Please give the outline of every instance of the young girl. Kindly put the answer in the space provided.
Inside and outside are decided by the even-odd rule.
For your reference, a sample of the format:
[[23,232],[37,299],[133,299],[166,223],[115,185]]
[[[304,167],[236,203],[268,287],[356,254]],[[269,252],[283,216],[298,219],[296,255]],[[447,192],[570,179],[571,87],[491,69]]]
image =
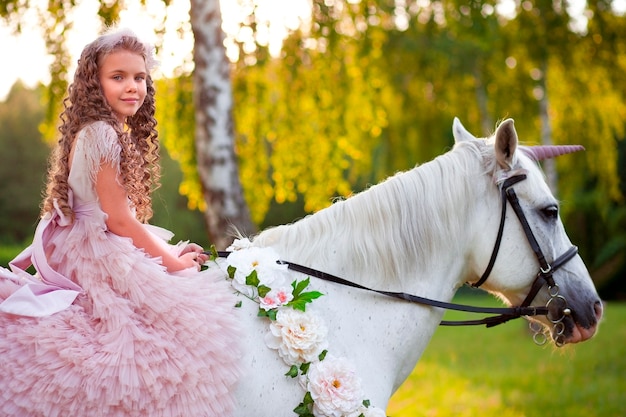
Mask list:
[[[61,115],[61,136],[51,160],[42,214],[32,244],[10,264],[11,270],[0,268],[0,415],[25,417],[96,416],[182,416],[187,417],[228,416],[234,408],[230,394],[239,374],[235,299],[220,269],[199,270],[206,258],[199,245],[183,243],[174,246],[166,243],[172,233],[145,224],[152,215],[150,193],[159,183],[159,147],[155,118],[155,93],[150,73],[155,64],[152,47],[142,42],[130,30],[117,30],[100,37],[84,48]],[[34,277],[24,271],[32,264],[38,272]]]

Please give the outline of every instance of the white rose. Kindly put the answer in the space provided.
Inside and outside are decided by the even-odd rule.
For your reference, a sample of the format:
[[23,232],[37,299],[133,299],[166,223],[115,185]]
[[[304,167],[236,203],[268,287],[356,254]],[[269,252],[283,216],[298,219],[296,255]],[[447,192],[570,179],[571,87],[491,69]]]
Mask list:
[[235,251],[229,254],[227,258],[227,264],[237,269],[233,278],[232,285],[236,290],[251,297],[255,295],[253,290],[250,286],[246,284],[246,278],[255,270],[260,283],[270,288],[283,286],[288,277],[288,268],[286,264],[277,264],[279,257],[276,251],[271,248],[263,248],[251,247],[249,248]]
[[326,336],[328,331],[322,320],[310,312],[304,312],[290,308],[286,308],[278,311],[275,321],[272,321],[269,327],[269,331],[266,335],[265,339],[267,346],[273,349],[277,349],[280,357],[289,365],[311,362],[317,360],[318,356],[327,346]]
[[314,401],[313,414],[317,417],[340,417],[354,413],[362,406],[362,393],[360,381],[351,365],[344,358],[337,358],[327,355],[325,359],[316,363],[312,363],[307,373],[307,384],[306,389],[310,392],[311,396]]

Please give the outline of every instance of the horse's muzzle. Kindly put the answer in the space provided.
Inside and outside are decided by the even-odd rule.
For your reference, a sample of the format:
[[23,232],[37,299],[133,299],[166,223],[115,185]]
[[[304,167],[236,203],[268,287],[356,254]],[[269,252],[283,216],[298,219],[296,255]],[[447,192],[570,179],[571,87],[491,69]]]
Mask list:
[[[603,307],[602,302],[597,300],[588,311],[581,312],[573,311],[563,316],[562,325],[556,324],[552,327],[552,337],[557,344],[576,343],[587,340],[594,336],[596,332],[603,315]],[[548,306],[550,311],[548,318],[553,317],[552,306]],[[555,306],[555,310],[560,307]]]

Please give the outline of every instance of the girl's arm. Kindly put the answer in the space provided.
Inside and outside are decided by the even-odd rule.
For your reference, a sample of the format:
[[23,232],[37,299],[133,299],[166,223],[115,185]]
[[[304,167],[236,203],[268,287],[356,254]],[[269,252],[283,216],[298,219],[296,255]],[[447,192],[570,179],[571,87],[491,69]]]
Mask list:
[[102,209],[107,215],[106,225],[111,232],[118,235],[131,238],[136,247],[144,249],[146,253],[153,257],[161,257],[163,265],[171,272],[193,267],[199,268],[197,251],[184,252],[179,258],[172,254],[164,242],[149,232],[135,217],[128,203],[127,193],[118,180],[116,167],[104,163],[97,175],[95,187]]

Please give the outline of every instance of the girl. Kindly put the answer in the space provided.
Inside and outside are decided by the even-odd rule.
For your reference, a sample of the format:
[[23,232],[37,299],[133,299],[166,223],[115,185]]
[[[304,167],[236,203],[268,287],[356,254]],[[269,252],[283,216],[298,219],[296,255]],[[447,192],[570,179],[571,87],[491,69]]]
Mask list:
[[[198,244],[168,245],[172,233],[145,224],[152,215],[150,193],[159,183],[159,147],[155,117],[155,93],[150,73],[155,65],[152,47],[138,39],[129,29],[108,32],[84,48],[61,115],[60,139],[51,160],[42,213],[32,244],[10,264],[11,270],[0,268],[0,415],[29,417],[82,416],[183,416],[187,417],[228,416],[233,409],[230,393],[239,375],[235,300],[220,269],[199,270],[206,258]],[[38,272],[34,277],[24,271],[32,264]]]

